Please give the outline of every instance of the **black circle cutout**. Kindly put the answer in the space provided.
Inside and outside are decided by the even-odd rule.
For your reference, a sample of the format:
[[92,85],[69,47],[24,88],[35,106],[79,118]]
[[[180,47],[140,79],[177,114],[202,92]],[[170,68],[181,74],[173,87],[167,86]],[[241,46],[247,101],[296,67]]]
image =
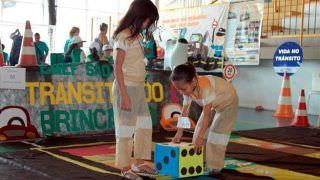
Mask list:
[[157,163],[156,167],[157,167],[158,170],[161,170],[162,168],[162,164],[161,163]]
[[195,171],[194,167],[190,167],[189,170],[189,174],[193,175]]
[[165,164],[168,164],[169,162],[169,157],[167,156],[165,156],[163,160]]
[[191,148],[189,151],[189,155],[192,156],[196,153],[195,152],[194,148]]
[[183,151],[182,149],[181,155],[182,157],[186,157],[188,152],[187,151],[185,148]]
[[176,152],[173,150],[172,149],[170,153],[172,158],[175,158],[176,156]]
[[202,154],[202,150],[196,152],[197,155],[201,155]]
[[202,167],[201,166],[197,166],[196,169],[197,174],[201,173],[202,171]]
[[181,174],[183,175],[186,175],[187,173],[187,168],[183,167],[181,170]]

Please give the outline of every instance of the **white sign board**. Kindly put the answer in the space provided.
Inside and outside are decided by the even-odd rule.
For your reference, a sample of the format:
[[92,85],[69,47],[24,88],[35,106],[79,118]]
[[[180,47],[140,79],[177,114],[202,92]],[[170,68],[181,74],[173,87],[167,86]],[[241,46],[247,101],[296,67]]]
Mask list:
[[26,69],[24,68],[15,68],[3,67],[1,68],[0,69],[0,88],[3,89],[20,89],[24,90],[25,89],[26,77]]

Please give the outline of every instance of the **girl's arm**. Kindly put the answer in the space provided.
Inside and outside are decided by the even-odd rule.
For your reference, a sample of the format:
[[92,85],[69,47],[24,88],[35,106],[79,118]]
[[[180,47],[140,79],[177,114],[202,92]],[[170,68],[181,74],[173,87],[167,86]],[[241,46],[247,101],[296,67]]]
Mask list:
[[211,113],[212,105],[211,103],[206,105],[203,108],[203,114],[202,125],[201,125],[198,133],[194,139],[193,138],[193,143],[195,146],[196,153],[197,152],[201,152],[202,150],[203,142],[206,131],[209,125],[209,124],[211,117]]
[[127,93],[124,82],[124,75],[122,70],[122,66],[125,58],[125,51],[121,49],[118,48],[116,54],[116,58],[114,66],[115,68],[114,70],[115,78],[119,87],[120,93],[120,100],[121,100],[120,104],[120,108],[126,110],[130,110],[131,108],[131,102]]
[[[191,104],[184,104],[182,108],[182,112],[181,117],[187,117],[189,113],[190,105]],[[184,129],[182,128],[178,128],[177,133],[181,135],[182,136]]]
[[203,108],[203,115],[202,124],[199,131],[198,136],[198,137],[203,138],[205,135],[207,129],[209,125],[212,113],[212,103],[210,103],[206,105]]
[[118,84],[120,91],[120,95],[123,95],[127,93],[125,88],[124,81],[124,77],[122,67],[124,61],[125,55],[125,51],[121,49],[117,49],[116,56],[115,65],[114,63],[115,69],[115,78]]
[[[181,116],[183,117],[187,117],[189,115],[189,111],[191,103],[192,102],[187,102],[189,103],[184,103],[182,107],[182,112]],[[183,135],[183,128],[178,128],[178,129],[175,136],[173,137],[172,142],[179,143],[181,138]]]

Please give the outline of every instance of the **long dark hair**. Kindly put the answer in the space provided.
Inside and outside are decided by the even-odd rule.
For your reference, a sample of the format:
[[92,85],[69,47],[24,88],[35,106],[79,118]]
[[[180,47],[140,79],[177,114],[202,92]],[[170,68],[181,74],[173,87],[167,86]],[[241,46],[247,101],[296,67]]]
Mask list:
[[173,81],[182,81],[188,83],[192,82],[192,81],[197,75],[195,68],[192,63],[187,62],[186,64],[182,64],[175,67],[170,76],[170,80]]
[[126,14],[121,20],[118,26],[113,35],[113,38],[117,38],[115,37],[122,31],[128,28],[130,28],[132,31],[131,35],[127,38],[131,38],[136,36],[140,33],[141,33],[143,29],[142,28],[143,22],[147,19],[149,19],[149,23],[146,29],[146,34],[150,33],[150,29],[151,25],[152,25],[156,26],[159,16],[158,11],[155,5],[149,0],[134,0],[131,4]]

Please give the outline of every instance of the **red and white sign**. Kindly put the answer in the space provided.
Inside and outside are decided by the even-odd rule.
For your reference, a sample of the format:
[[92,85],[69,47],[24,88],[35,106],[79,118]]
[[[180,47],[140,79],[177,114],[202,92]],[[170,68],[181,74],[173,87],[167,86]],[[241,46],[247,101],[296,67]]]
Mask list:
[[223,74],[226,80],[228,81],[232,81],[235,77],[237,73],[237,71],[236,67],[232,64],[228,64],[224,67],[223,72]]

